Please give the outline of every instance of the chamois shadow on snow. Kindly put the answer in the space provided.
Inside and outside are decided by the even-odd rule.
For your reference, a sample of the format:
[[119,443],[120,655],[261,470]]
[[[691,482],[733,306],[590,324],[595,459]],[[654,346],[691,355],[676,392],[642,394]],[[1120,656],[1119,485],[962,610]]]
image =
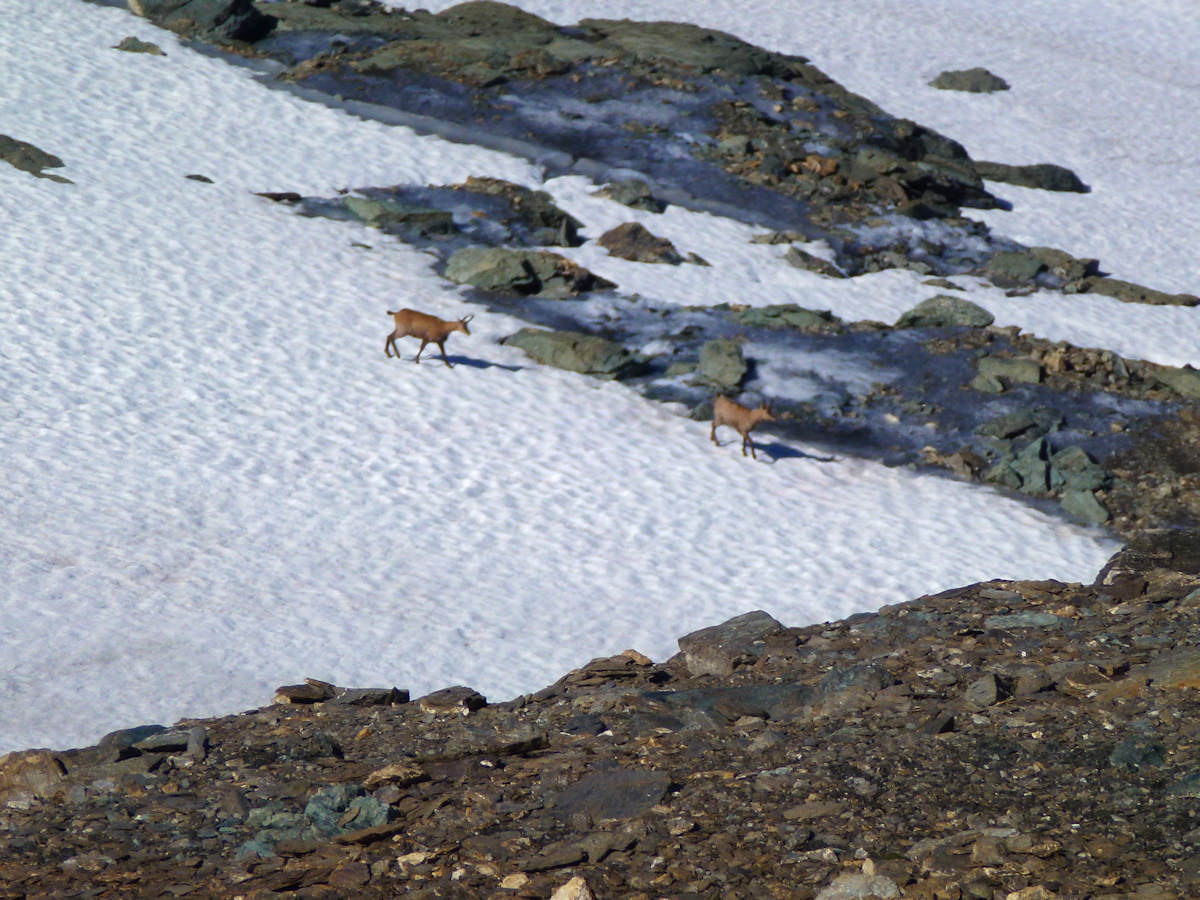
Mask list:
[[[503,364],[483,359],[454,354],[446,356],[452,366],[464,365],[471,368],[482,369],[496,368],[510,372],[520,371],[527,367]],[[423,366],[427,363],[434,364],[438,367],[445,368],[441,355],[423,357],[426,362],[418,364]],[[403,362],[413,362],[414,357],[403,356],[399,359]]]
[[774,464],[782,459],[804,459],[822,463],[831,463],[839,461],[840,457],[832,456],[821,456],[801,450],[793,446],[775,441],[777,442],[765,443],[755,442],[756,450],[770,457],[769,464]]

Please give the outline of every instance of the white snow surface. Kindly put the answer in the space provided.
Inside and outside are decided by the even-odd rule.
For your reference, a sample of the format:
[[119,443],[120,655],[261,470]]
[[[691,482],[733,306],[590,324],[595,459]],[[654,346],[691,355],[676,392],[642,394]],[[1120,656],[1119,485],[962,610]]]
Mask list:
[[[718,450],[702,424],[619,386],[539,366],[496,341],[524,323],[478,310],[470,334],[450,337],[452,372],[432,352],[420,366],[383,357],[389,309],[412,305],[448,318],[473,311],[420,253],[361,226],[299,217],[251,192],[281,190],[328,196],[344,187],[455,182],[480,173],[541,187],[538,169],[522,160],[368,121],[265,87],[246,70],[182,48],[173,36],[121,10],[66,0],[53,4],[0,0],[0,59],[5,60],[0,130],[63,157],[63,185],[0,166],[0,696],[0,749],[88,744],[115,727],[225,713],[267,702],[274,686],[312,676],[351,686],[402,685],[417,694],[461,682],[497,700],[539,688],[592,657],[633,647],[662,660],[682,634],[758,607],[793,625],[828,620],[986,577],[1090,579],[1116,543],[978,486],[796,447],[798,454],[744,459],[729,432]],[[776,49],[802,53],[855,91],[962,141],[975,157],[1071,165],[1095,189],[1090,195],[1052,195],[997,186],[1016,209],[986,215],[1000,233],[1102,258],[1113,274],[1173,290],[1197,291],[1196,147],[1200,25],[1180,1],[1125,6],[1092,0],[1029,3],[927,2],[527,2],[518,5],[565,24],[586,15],[699,21]],[[675,208],[653,217],[589,196],[596,186],[571,176],[545,185],[595,235],[632,217],[708,260],[713,268],[638,265],[610,258],[589,242],[572,254],[627,291],[673,303],[801,302],[845,317],[892,319],[930,293],[908,272],[835,282],[785,265],[780,248],[747,243],[753,228]],[[1048,294],[1014,300],[959,278],[1005,325],[1178,365],[1195,358],[1197,312]],[[1015,86],[1005,95],[956,95],[923,86],[941,68],[987,65]],[[128,34],[162,45],[167,57],[122,53],[111,47]]]

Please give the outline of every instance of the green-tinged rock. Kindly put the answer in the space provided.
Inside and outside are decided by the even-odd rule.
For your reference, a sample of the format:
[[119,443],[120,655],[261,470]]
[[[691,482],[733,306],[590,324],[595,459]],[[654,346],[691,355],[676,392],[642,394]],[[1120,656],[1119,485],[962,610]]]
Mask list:
[[127,36],[112,48],[120,51],[153,55],[166,56],[166,53],[155,43],[143,41],[133,36]]
[[975,432],[981,436],[994,437],[1006,440],[1019,436],[1039,426],[1039,420],[1031,408],[1023,408],[999,416],[989,420],[976,428]]
[[980,374],[1002,379],[1010,382],[1033,383],[1040,383],[1042,379],[1042,367],[1037,361],[1027,357],[1006,357],[984,356],[977,361],[977,369]]
[[1052,480],[1056,481],[1067,491],[1092,491],[1104,486],[1110,477],[1102,467],[1095,463],[1083,448],[1076,446],[1070,446],[1058,451],[1051,456]]
[[1019,613],[994,615],[987,617],[984,621],[984,627],[1006,630],[1016,629],[1057,627],[1066,624],[1069,620],[1051,613],[1028,611]]
[[132,13],[149,19],[158,25],[181,34],[201,34],[218,40],[252,42],[262,39],[273,30],[279,20],[256,9],[252,0],[127,0]]
[[832,263],[820,257],[796,247],[792,245],[784,254],[782,258],[786,262],[795,267],[833,278],[846,278],[845,274]]
[[417,205],[366,197],[348,196],[343,199],[344,206],[358,218],[372,227],[412,229],[428,236],[453,233],[457,230],[450,212]]
[[707,342],[700,347],[697,377],[713,386],[724,389],[737,389],[748,370],[740,342],[730,339],[715,339]]
[[693,374],[697,368],[697,362],[672,362],[665,373],[667,377],[674,377]]
[[1101,504],[1092,491],[1084,489],[1064,491],[1060,501],[1063,509],[1071,515],[1087,522],[1099,525],[1105,524],[1111,518],[1108,510]]
[[1021,479],[1021,491],[1036,496],[1043,496],[1050,492],[1050,474],[1051,468],[1048,456],[1048,446],[1044,438],[1037,438],[1018,454],[1011,464],[1012,469]]
[[1079,288],[1075,283],[1088,276],[1095,275],[1098,269],[1098,260],[1091,258],[1077,258],[1064,251],[1048,247],[1032,247],[1029,252],[1035,255],[1048,269],[1050,273],[1060,278],[1075,289]]
[[1188,399],[1196,400],[1200,398],[1200,371],[1187,366],[1181,368],[1167,367],[1155,370],[1154,374],[1158,381],[1176,393]]
[[1182,779],[1176,782],[1166,789],[1166,796],[1173,797],[1200,798],[1200,774],[1193,774]]
[[619,379],[636,375],[644,366],[642,359],[618,343],[596,336],[568,331],[549,331],[531,328],[527,328],[502,339],[500,343],[518,347],[540,363],[596,377]]
[[483,290],[494,291],[509,291],[521,294],[557,298],[564,298],[591,290],[613,288],[614,284],[597,276],[566,258],[549,251],[525,250],[505,248],[467,247],[455,252],[447,262],[445,273],[447,278],[458,283],[470,284]]
[[988,310],[968,300],[944,294],[939,294],[925,300],[906,312],[897,321],[894,327],[901,328],[949,327],[956,326],[985,327],[994,323],[994,317]]
[[813,310],[793,304],[780,304],[768,306],[744,309],[733,313],[732,318],[744,325],[752,327],[791,328],[803,330],[818,330],[841,329],[842,321],[828,310]]
[[1046,265],[1034,253],[1027,251],[999,251],[993,255],[984,268],[985,277],[1001,288],[1027,287],[1033,284],[1037,275],[1046,269]]
[[1080,180],[1074,172],[1062,166],[1048,163],[1025,165],[1010,165],[996,162],[976,161],[975,168],[982,178],[1026,187],[1053,191],[1087,193],[1091,189]]
[[1081,280],[1078,285],[1078,291],[1082,293],[1095,293],[1115,298],[1124,302],[1134,302],[1155,305],[1170,305],[1193,306],[1200,305],[1200,297],[1189,294],[1171,294],[1151,289],[1141,285],[1108,277],[1092,276]]
[[1010,86],[1005,80],[981,67],[976,67],[965,70],[945,70],[930,82],[929,86],[939,89],[977,93],[987,93],[1008,90]]
[[0,133],[0,159],[23,171],[30,173],[37,177],[68,184],[74,183],[64,177],[54,174],[47,174],[42,171],[47,168],[59,168],[65,165],[59,157],[44,151],[30,143],[16,139]]
[[998,394],[1004,392],[1004,385],[1000,380],[993,376],[980,373],[975,376],[969,383],[969,387],[980,392],[991,394]]
[[664,61],[692,69],[699,73],[719,71],[731,76],[747,76],[764,75],[789,78],[793,73],[793,67],[776,55],[745,42],[729,34],[688,24],[669,22],[637,22],[626,20],[582,19],[578,24],[580,28],[593,30],[603,35],[607,42],[638,60],[649,62]]
[[1109,763],[1113,766],[1135,772],[1150,767],[1161,766],[1165,760],[1165,747],[1161,741],[1152,736],[1137,736],[1121,741],[1109,755]]
[[1010,460],[1002,460],[985,471],[982,477],[985,482],[1016,490],[1020,489],[1022,485],[1022,479],[1014,470]]
[[340,823],[349,810],[353,802],[363,798],[363,790],[360,786],[352,784],[336,784],[321,789],[314,793],[305,806],[304,814],[321,836],[328,838],[341,833],[345,830]]
[[578,246],[584,242],[578,235],[583,223],[558,207],[549,193],[545,191],[535,190],[501,179],[482,176],[469,176],[466,181],[456,187],[476,193],[503,198],[513,210],[512,219],[518,221],[529,230],[531,240],[534,244],[560,246]]

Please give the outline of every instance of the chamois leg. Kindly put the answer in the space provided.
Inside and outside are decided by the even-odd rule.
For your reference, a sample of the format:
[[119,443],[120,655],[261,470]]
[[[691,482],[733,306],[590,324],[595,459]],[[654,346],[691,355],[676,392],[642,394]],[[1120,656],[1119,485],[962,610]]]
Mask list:
[[743,437],[742,452],[744,457],[746,454],[747,445],[749,447],[752,458],[756,459],[756,456],[753,443],[748,432]]
[[[389,359],[392,357],[392,350],[394,346],[395,338],[395,334],[391,333],[385,341],[385,353]],[[399,357],[399,353],[397,349],[396,356]]]
[[415,363],[419,364],[419,361],[421,354],[429,342],[427,340],[423,340],[414,360]]
[[716,436],[717,423],[714,419],[711,429],[710,433],[710,437],[712,441],[715,445],[720,446],[719,442]]
[[444,347],[444,338],[443,341],[438,341],[437,344],[442,355],[444,361],[447,366],[453,368],[452,364],[448,361]]

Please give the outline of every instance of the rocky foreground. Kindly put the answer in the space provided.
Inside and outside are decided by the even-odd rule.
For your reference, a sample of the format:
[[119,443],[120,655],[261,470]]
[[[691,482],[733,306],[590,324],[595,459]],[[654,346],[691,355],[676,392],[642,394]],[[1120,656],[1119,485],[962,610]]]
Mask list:
[[658,664],[633,651],[591,662],[535,694],[493,705],[467,687],[454,687],[411,701],[402,689],[349,690],[314,681],[280,689],[272,705],[226,717],[122,730],[83,750],[31,750],[0,758],[0,897],[568,897],[1007,898],[1182,898],[1200,894],[1200,776],[1195,763],[1200,711],[1200,533],[1161,530],[1135,541],[1106,564],[1093,585],[991,580],[832,623],[789,629],[760,611],[682,637],[679,655]]

